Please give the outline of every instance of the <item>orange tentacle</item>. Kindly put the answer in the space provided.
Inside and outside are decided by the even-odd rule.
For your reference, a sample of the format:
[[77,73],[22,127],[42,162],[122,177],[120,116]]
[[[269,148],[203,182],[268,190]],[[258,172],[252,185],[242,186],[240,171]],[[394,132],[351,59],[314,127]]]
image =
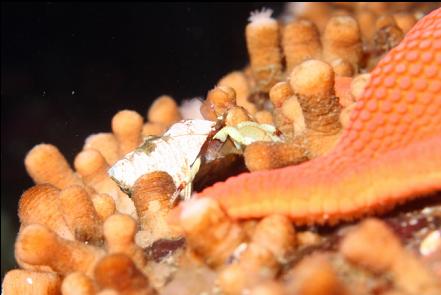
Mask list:
[[438,9],[420,21],[407,35],[400,45],[395,48],[380,62],[372,73],[372,77],[361,99],[357,104],[351,116],[351,122],[344,131],[340,141],[333,151],[326,155],[303,164],[269,171],[246,173],[217,184],[204,190],[199,196],[215,197],[232,217],[239,218],[260,217],[274,213],[287,214],[295,223],[333,222],[387,209],[397,204],[426,193],[441,189],[441,9]]

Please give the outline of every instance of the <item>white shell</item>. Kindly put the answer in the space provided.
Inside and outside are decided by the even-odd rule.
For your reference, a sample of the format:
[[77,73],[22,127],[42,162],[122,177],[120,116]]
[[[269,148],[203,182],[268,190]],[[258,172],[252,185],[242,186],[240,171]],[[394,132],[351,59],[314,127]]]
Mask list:
[[194,176],[191,167],[197,158],[200,151],[215,123],[207,120],[184,120],[171,126],[165,134],[161,137],[149,138],[138,148],[134,151],[129,153],[122,159],[117,162],[108,170],[108,174],[117,182],[122,189],[130,191],[136,180],[144,174],[156,171],[165,171],[172,177],[177,187],[183,184],[185,185],[191,182]]

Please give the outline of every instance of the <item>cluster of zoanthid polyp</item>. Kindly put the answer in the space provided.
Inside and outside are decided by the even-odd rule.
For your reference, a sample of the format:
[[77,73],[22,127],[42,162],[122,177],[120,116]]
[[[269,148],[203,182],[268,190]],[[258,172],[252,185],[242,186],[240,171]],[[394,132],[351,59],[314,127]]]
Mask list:
[[[18,214],[21,224],[15,248],[16,261],[22,269],[11,271],[6,275],[3,286],[4,294],[78,294],[155,294],[154,288],[164,284],[168,274],[163,270],[160,275],[155,273],[156,269],[155,262],[148,260],[144,250],[154,242],[163,239],[175,240],[178,236],[167,224],[165,219],[169,209],[169,199],[176,190],[175,184],[167,173],[155,172],[142,176],[135,184],[130,198],[108,175],[108,168],[127,153],[133,150],[142,143],[142,136],[160,134],[171,125],[181,119],[180,111],[174,100],[166,95],[158,98],[150,108],[147,116],[148,122],[143,124],[143,117],[134,111],[124,110],[117,113],[113,118],[111,123],[112,133],[93,134],[86,139],[83,149],[75,158],[72,168],[58,149],[50,144],[39,144],[28,153],[25,159],[26,169],[36,185],[26,190],[20,198]],[[172,261],[169,268],[174,267]]]
[[[229,218],[214,199],[202,198],[187,202],[179,213],[178,219],[187,240],[187,249],[218,273],[214,283],[222,294],[269,294],[273,295],[296,294],[368,294],[437,294],[441,291],[440,270],[431,271],[415,254],[404,248],[399,239],[385,223],[378,219],[367,219],[356,225],[342,227],[337,235],[338,242],[324,241],[325,237],[314,232],[302,229],[296,231],[288,218],[280,215],[270,215],[258,221],[248,221],[240,223]],[[440,230],[437,230],[438,240],[430,242],[432,249],[432,259],[441,252]],[[401,219],[402,224],[408,222]]]
[[[362,36],[366,44],[370,48],[380,45],[393,44],[389,42],[396,42],[395,37],[407,33],[421,16],[438,7],[438,3],[431,3],[425,2],[413,3],[409,2],[396,4],[384,2],[354,2],[350,3],[340,2],[326,2],[310,3],[306,2],[304,3],[291,3],[287,5],[282,18],[286,21],[290,21],[294,18],[305,18],[315,23],[320,32],[324,31],[329,20],[335,16],[350,16],[357,20],[360,25]],[[386,28],[383,18],[392,18],[395,23],[394,27]],[[389,50],[386,48],[382,48],[383,52]],[[397,26],[402,32],[401,34],[396,28]]]
[[[306,3],[300,6],[296,5],[297,10],[292,12],[288,9],[280,20],[271,17],[271,10],[252,13],[245,31],[250,63],[243,71],[235,71],[223,77],[216,88],[210,92],[201,109],[204,118],[211,120],[226,113],[229,119],[228,123],[233,125],[245,120],[253,120],[260,123],[273,124],[284,136],[285,140],[281,142],[256,142],[245,147],[244,156],[247,168],[252,171],[273,169],[299,163],[322,155],[334,147],[340,137],[341,131],[349,122],[349,116],[370,78],[369,71],[381,57],[400,42],[404,35],[431,5],[405,5],[397,9],[393,6],[368,4],[346,5],[342,4]],[[228,91],[226,87],[235,89],[235,94]]]
[[[353,227],[331,228],[295,228],[286,216],[270,215],[261,220],[233,221],[213,198],[190,200],[177,212],[170,213],[170,199],[176,194],[177,186],[170,175],[162,171],[153,171],[138,178],[132,187],[130,196],[123,192],[107,173],[110,167],[141,144],[143,136],[161,136],[171,125],[188,116],[170,96],[161,96],[150,106],[146,122],[137,112],[125,110],[117,113],[112,119],[111,132],[91,135],[75,159],[73,169],[55,146],[48,144],[37,145],[26,155],[25,167],[36,184],[24,192],[19,203],[20,231],[16,242],[15,255],[20,268],[7,273],[3,283],[3,294],[194,294],[223,292],[231,294],[440,294],[441,233],[432,225],[441,224],[440,207],[428,207],[411,218],[395,217],[403,227],[398,232],[407,239],[405,246],[416,244],[421,259],[403,247],[384,222],[377,220],[367,220]],[[306,4],[299,18],[285,24],[273,19],[268,11],[252,14],[246,33],[251,65],[244,70],[232,72],[221,79],[216,87],[209,91],[196,114],[213,121],[220,120],[227,127],[247,129],[247,137],[266,138],[268,129],[257,128],[248,122],[272,125],[283,140],[258,141],[244,146],[243,157],[249,171],[266,170],[296,164],[320,156],[333,147],[349,120],[349,115],[370,77],[368,70],[380,57],[399,41],[425,8],[414,4],[392,17],[379,17],[392,8],[376,4],[344,5]],[[183,236],[187,247],[181,247]],[[247,204],[258,208],[260,204]]]

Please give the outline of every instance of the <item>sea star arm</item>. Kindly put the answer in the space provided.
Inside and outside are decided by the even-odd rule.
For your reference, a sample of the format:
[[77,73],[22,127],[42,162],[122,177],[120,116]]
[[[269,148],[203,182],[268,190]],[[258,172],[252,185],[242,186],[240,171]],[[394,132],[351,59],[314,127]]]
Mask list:
[[441,189],[441,8],[422,18],[406,36],[400,45],[393,49],[379,63],[372,73],[372,77],[361,99],[357,104],[351,116],[351,120],[336,147],[328,154],[300,165],[267,171],[242,174],[205,189],[198,195],[216,198],[229,215],[236,218],[260,217],[275,213],[289,215],[296,224],[334,222],[376,212],[386,210],[409,199]]

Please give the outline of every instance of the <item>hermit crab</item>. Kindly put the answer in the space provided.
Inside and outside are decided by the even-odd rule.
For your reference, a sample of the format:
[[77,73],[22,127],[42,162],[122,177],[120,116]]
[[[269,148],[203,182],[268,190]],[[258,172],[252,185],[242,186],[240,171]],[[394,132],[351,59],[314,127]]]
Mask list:
[[174,124],[160,137],[152,136],[146,137],[143,143],[136,149],[114,164],[108,171],[111,178],[116,181],[122,190],[130,194],[133,186],[138,178],[147,173],[155,171],[165,171],[172,177],[177,189],[170,200],[172,204],[180,197],[186,200],[190,198],[192,193],[192,183],[201,167],[201,158],[206,150],[202,147],[209,146],[212,141],[219,141],[223,144],[230,140],[236,149],[232,152],[240,154],[245,146],[257,141],[268,141],[279,142],[283,140],[278,134],[277,129],[269,124],[261,124],[250,121],[241,122],[235,126],[225,126],[221,117],[217,122],[206,120],[183,120]]

